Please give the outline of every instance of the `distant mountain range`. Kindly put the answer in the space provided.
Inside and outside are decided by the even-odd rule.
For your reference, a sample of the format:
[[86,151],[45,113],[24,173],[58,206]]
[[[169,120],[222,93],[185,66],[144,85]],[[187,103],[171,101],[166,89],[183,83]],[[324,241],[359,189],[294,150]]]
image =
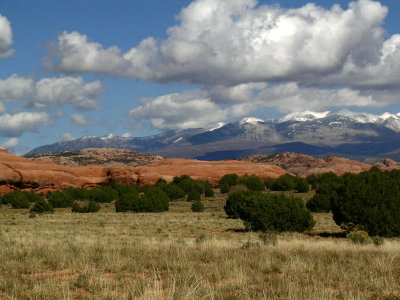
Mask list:
[[156,154],[166,157],[194,158],[202,160],[217,160],[241,157],[256,154],[267,154],[285,151],[320,156],[333,154],[362,160],[368,157],[387,157],[398,160],[400,156],[400,114],[390,114],[376,115],[365,113],[357,113],[346,110],[336,112],[313,112],[309,111],[290,114],[280,119],[274,120],[263,120],[255,118],[246,118],[239,121],[225,124],[220,123],[213,127],[208,129],[171,130],[153,136],[143,137],[120,137],[111,134],[103,137],[87,136],[69,141],[63,141],[33,149],[27,155],[42,153],[81,150],[87,148],[110,148],[125,149]]

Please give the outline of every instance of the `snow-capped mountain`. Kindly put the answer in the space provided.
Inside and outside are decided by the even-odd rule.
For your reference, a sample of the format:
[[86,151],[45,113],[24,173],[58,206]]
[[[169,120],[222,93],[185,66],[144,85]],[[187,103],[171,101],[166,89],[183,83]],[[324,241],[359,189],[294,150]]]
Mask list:
[[253,154],[266,154],[275,152],[288,151],[316,155],[331,153],[352,156],[377,156],[385,154],[389,158],[391,153],[400,153],[400,114],[394,114],[386,113],[381,115],[353,112],[346,110],[336,112],[316,112],[308,111],[289,114],[278,120],[265,120],[251,117],[229,123],[219,123],[209,129],[193,129],[163,132],[157,135],[145,137],[121,137],[111,134],[101,137],[88,136],[70,141],[64,141],[34,149],[29,154],[75,150],[80,150],[86,148],[122,148],[161,155],[165,157],[175,157],[194,158],[211,160],[238,157]]
[[323,118],[330,114],[330,111],[320,112],[304,111],[306,112],[297,112],[291,113],[279,119],[278,122],[295,121],[299,121],[301,122],[313,120]]
[[257,118],[251,117],[247,117],[249,118],[245,118],[239,121],[239,124],[244,125],[242,124],[247,124],[258,125],[256,124],[261,123],[265,122],[264,120]]
[[279,122],[297,121],[300,122],[313,121],[330,117],[334,116],[343,117],[343,119],[347,119],[357,123],[363,123],[380,124],[393,130],[400,133],[400,113],[396,114],[392,114],[387,112],[381,115],[377,115],[366,113],[353,112],[349,110],[340,110],[342,111],[334,112],[327,111],[323,112],[315,112],[309,111],[292,113],[285,116],[279,119]]

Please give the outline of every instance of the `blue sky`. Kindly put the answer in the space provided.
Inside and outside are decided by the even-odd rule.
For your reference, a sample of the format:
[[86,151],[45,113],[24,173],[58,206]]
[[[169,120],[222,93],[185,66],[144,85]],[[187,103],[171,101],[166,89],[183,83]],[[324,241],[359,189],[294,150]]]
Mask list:
[[[253,116],[265,119],[274,118],[297,110],[310,110],[317,111],[347,109],[377,113],[399,113],[400,67],[400,25],[398,21],[400,10],[397,1],[358,0],[349,6],[350,1],[315,1],[313,6],[307,1],[199,0],[194,1],[180,0],[157,1],[97,0],[42,1],[34,0],[0,0],[0,144],[17,153],[23,153],[38,146],[85,135],[104,135],[110,133],[129,136],[144,136],[166,130],[213,126],[217,123],[240,119],[246,116]],[[335,3],[342,7],[332,8]]]

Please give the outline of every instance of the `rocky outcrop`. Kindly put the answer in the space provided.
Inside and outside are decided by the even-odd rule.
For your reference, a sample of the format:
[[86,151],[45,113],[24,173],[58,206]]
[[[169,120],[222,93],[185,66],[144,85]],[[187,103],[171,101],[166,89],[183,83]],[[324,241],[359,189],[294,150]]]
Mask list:
[[278,166],[293,174],[300,176],[306,176],[313,174],[332,172],[338,175],[341,175],[348,172],[351,173],[358,173],[369,170],[372,166],[372,165],[353,160],[331,156],[329,156],[324,159],[316,158],[307,155],[286,152],[270,155],[255,155],[240,159],[246,161],[264,163]]
[[[253,174],[263,179],[268,178],[277,178],[289,172],[296,175],[305,176],[312,174],[330,172],[341,175],[347,172],[358,173],[369,170],[373,165],[383,170],[400,169],[400,164],[390,159],[385,159],[382,163],[368,164],[348,159],[329,156],[324,159],[316,158],[307,155],[284,152],[272,155],[254,155],[240,160],[220,161],[203,161],[184,159],[157,159],[151,163],[136,167],[116,165],[106,166],[99,165],[80,167],[65,166],[46,161],[35,161],[14,155],[3,149],[0,149],[0,194],[18,189],[23,190],[32,190],[38,192],[44,191],[65,189],[69,187],[76,187],[87,188],[106,184],[113,180],[119,182],[138,185],[153,184],[160,178],[170,181],[176,176],[186,174],[195,179],[206,180],[215,185],[223,175],[233,173],[240,175]],[[112,154],[94,149],[88,149],[87,153],[105,157]]]
[[203,179],[208,181],[213,184],[218,183],[219,179],[226,174],[234,173],[240,175],[249,174],[253,174],[263,179],[268,178],[277,178],[287,173],[287,172],[280,167],[266,164],[260,164],[251,162],[231,161],[211,161],[213,162],[204,161],[181,159],[165,159],[152,164],[137,168],[138,180],[139,184],[151,184],[162,178],[168,181],[172,181],[173,177],[185,174],[190,176],[195,179]]
[[32,161],[13,155],[4,149],[0,149],[0,182],[4,191],[6,185],[10,189],[17,189],[39,191],[44,191],[58,189],[64,189],[68,187],[82,187],[84,188],[104,184],[108,181],[105,168],[99,167],[81,167],[77,168],[61,166],[48,162],[38,162]]
[[234,173],[241,175],[246,174],[254,174],[262,178],[270,177],[276,178],[288,172],[280,168],[280,167],[250,162],[230,161],[214,162],[180,159],[163,159],[148,165],[137,167],[107,167],[99,166],[71,167],[58,165],[51,162],[29,160],[12,154],[2,148],[0,151],[0,193],[18,189],[23,190],[32,190],[38,192],[65,189],[69,187],[77,187],[86,188],[106,184],[113,180],[120,182],[132,184],[154,184],[160,178],[170,181],[175,176],[186,174],[194,178],[207,180],[214,184],[225,174]]
[[67,151],[54,153],[34,154],[26,156],[24,157],[34,161],[46,161],[55,163],[60,165],[73,167],[82,166],[99,165],[107,167],[127,167],[125,166],[135,167],[145,165],[163,159],[162,156],[138,152],[126,149],[98,148],[89,148],[78,151]]

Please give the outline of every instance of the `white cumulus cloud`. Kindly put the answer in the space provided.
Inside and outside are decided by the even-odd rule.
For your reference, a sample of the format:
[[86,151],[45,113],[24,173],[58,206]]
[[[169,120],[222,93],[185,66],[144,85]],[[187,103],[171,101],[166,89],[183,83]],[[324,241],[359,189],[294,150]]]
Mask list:
[[72,114],[70,117],[73,124],[77,126],[85,126],[89,124],[89,122],[84,115],[76,113],[77,114]]
[[9,20],[4,16],[0,15],[0,58],[8,57],[12,55],[14,52],[14,50],[10,49],[11,44],[13,43],[13,39],[11,26]]
[[8,79],[0,80],[0,100],[5,102],[17,100],[26,98],[33,94],[33,82],[31,78],[21,77],[13,73]]
[[62,141],[70,141],[76,139],[76,138],[69,133],[65,133],[60,136],[60,137]]
[[[254,86],[250,85],[245,88],[241,85],[237,87],[228,87],[224,92],[223,87],[215,87],[190,90],[182,93],[142,99],[140,105],[130,111],[130,115],[138,120],[150,120],[150,124],[155,128],[162,129],[184,129],[201,127],[206,128],[218,122],[247,116],[261,109],[275,107],[279,112],[286,113],[308,110],[320,111],[334,107],[348,107],[352,106],[365,107],[381,107],[398,102],[398,97],[390,90],[377,90],[367,91],[348,88],[336,89],[319,89],[303,87],[294,82],[284,84],[267,86]],[[240,93],[233,92],[245,89],[247,97],[245,101],[241,101]],[[218,103],[224,103],[224,108],[219,107]]]
[[[179,24],[167,30],[168,37],[163,41],[151,37],[144,40],[136,47],[124,53],[116,46],[105,48],[101,44],[89,41],[87,36],[76,32],[65,32],[59,36],[58,42],[54,46],[54,59],[49,62],[54,69],[66,72],[83,73],[105,73],[153,81],[186,81],[204,84],[233,85],[254,82],[285,82],[298,81],[307,83],[324,84],[318,79],[331,75],[344,76],[350,73],[350,69],[360,74],[365,70],[382,68],[386,71],[380,81],[395,77],[395,81],[400,78],[400,65],[390,66],[388,61],[394,61],[400,51],[397,46],[397,40],[395,36],[385,42],[382,24],[389,10],[378,2],[370,0],[361,0],[350,3],[348,9],[343,9],[338,4],[327,10],[312,3],[296,9],[285,9],[278,6],[259,5],[255,0],[196,0],[182,10],[178,16]],[[365,77],[377,77],[371,70]],[[380,84],[371,79],[370,84]],[[351,79],[347,84],[351,85]]]
[[34,132],[40,125],[44,125],[48,123],[49,119],[49,115],[44,112],[20,112],[22,113],[10,114],[6,114],[0,115],[0,136],[11,137],[17,137],[21,136],[25,132]]
[[346,8],[336,5],[326,8],[310,3],[298,8],[284,8],[277,5],[264,5],[255,0],[195,0],[179,12],[177,25],[167,29],[167,38],[148,37],[125,53],[117,46],[105,46],[78,32],[63,32],[52,46],[47,65],[53,70],[75,74],[84,73],[101,73],[109,75],[128,77],[146,81],[193,83],[201,84],[198,89],[181,93],[143,99],[139,106],[129,112],[135,120],[149,120],[153,127],[161,129],[177,129],[203,127],[231,118],[242,116],[266,107],[274,107],[284,113],[305,110],[323,110],[333,107],[351,106],[368,107],[379,107],[399,102],[398,93],[400,89],[400,34],[387,35],[382,27],[389,9],[376,0],[360,0],[350,2]]
[[152,126],[159,129],[174,129],[201,128],[213,124],[221,120],[226,118],[226,113],[209,99],[202,97],[203,92],[199,91],[193,91],[187,93],[166,95],[154,98],[146,98],[141,100],[141,105],[138,107],[130,111],[130,115],[136,119],[150,120]]
[[90,109],[97,108],[97,102],[104,91],[100,81],[95,81],[86,84],[82,77],[63,77],[59,78],[45,78],[36,83],[35,90],[35,94],[32,100],[33,104],[38,107],[59,106],[67,103],[79,108]]
[[97,103],[104,91],[101,81],[85,82],[81,76],[76,77],[66,76],[54,78],[43,78],[36,82],[32,79],[27,77],[22,77],[14,74],[8,78],[0,81],[0,102],[24,101],[30,105],[41,108],[48,107],[62,106],[66,104],[70,104],[76,108],[89,109],[97,108]]
[[19,143],[19,139],[17,138],[11,138],[9,139],[2,144],[2,147],[7,148],[12,148],[16,147]]

